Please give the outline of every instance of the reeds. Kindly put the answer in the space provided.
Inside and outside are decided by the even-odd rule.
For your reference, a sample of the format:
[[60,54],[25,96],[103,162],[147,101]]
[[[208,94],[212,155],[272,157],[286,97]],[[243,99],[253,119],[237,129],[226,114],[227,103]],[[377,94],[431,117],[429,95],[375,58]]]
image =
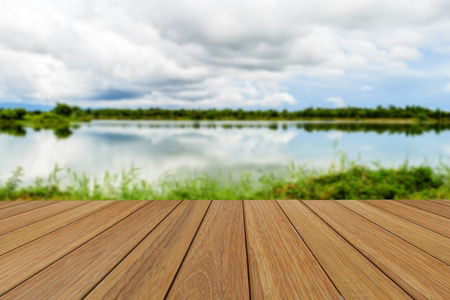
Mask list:
[[170,173],[163,176],[156,182],[152,183],[139,178],[139,168],[131,167],[129,171],[124,171],[119,175],[106,172],[102,178],[90,177],[83,173],[74,172],[68,168],[63,169],[57,165],[47,179],[37,178],[33,184],[25,187],[21,185],[23,170],[19,166],[6,181],[0,181],[0,199],[6,200],[167,200],[184,199],[188,200],[201,199],[219,200],[248,199],[441,199],[450,199],[450,167],[442,162],[434,168],[425,163],[419,166],[409,166],[407,161],[398,167],[386,168],[374,162],[372,167],[348,160],[345,153],[338,153],[328,170],[311,169],[304,165],[287,164],[285,173],[276,176],[272,173],[257,174],[248,172],[243,172],[237,176],[223,176],[221,172],[214,176],[194,173],[175,175]]

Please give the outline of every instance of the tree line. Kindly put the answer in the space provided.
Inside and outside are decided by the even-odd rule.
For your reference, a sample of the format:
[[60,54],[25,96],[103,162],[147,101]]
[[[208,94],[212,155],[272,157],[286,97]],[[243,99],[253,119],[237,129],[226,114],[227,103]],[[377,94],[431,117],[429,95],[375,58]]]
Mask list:
[[57,103],[55,107],[48,112],[43,112],[38,110],[28,111],[22,108],[10,109],[0,109],[0,120],[21,120],[29,118],[49,118],[53,116],[77,119],[131,119],[138,120],[142,119],[161,120],[288,120],[311,119],[415,119],[423,121],[433,119],[438,121],[450,119],[450,112],[444,111],[437,109],[433,110],[419,106],[414,106],[398,107],[391,105],[387,107],[383,107],[380,105],[375,108],[363,108],[355,107],[333,108],[310,107],[302,110],[292,111],[285,110],[280,111],[272,109],[264,110],[220,109],[170,109],[156,108],[120,109],[106,108],[94,109],[88,108],[84,109],[77,106],[72,106],[62,103]]

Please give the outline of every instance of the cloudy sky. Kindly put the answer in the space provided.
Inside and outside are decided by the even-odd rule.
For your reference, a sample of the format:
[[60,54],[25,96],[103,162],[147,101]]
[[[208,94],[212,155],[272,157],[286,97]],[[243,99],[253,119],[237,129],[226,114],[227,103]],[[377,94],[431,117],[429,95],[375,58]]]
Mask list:
[[270,108],[295,110],[311,106],[327,107],[393,105],[419,105],[450,110],[450,0],[230,0],[226,1],[188,0],[2,0],[0,15],[0,106],[22,106],[31,107],[53,106],[56,101],[87,107],[224,107],[252,109]]

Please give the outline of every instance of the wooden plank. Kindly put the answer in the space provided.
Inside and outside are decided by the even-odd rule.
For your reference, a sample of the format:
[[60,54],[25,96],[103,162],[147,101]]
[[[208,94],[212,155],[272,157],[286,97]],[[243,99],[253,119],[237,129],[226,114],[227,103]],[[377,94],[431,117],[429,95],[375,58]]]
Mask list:
[[0,235],[19,228],[33,223],[46,218],[60,213],[76,207],[87,203],[87,201],[63,201],[50,205],[42,207],[20,214],[16,215],[6,218],[0,220]]
[[407,299],[411,298],[389,278],[331,228],[309,209],[297,200],[283,200],[278,202],[281,207],[321,265],[345,299]]
[[145,237],[162,220],[178,205],[181,201],[153,201],[108,229],[26,281],[4,295],[1,299],[80,299],[87,293]]
[[447,237],[450,237],[450,220],[446,218],[411,206],[401,203],[395,201],[381,200],[365,200],[365,202],[404,218],[441,234]]
[[169,292],[167,299],[249,299],[249,287],[246,252],[246,247],[242,201],[226,201],[213,201],[201,226]]
[[435,257],[450,265],[450,239],[426,228],[379,208],[366,204],[362,201],[353,201],[339,200],[337,202],[385,229],[405,240],[426,252]]
[[325,273],[275,201],[257,200],[259,201],[245,201],[244,206],[250,281],[250,294],[253,299],[341,299],[339,294]]
[[400,202],[420,209],[440,215],[447,218],[450,218],[450,206],[448,206],[430,201],[428,200],[397,200],[395,201]]
[[0,255],[19,247],[41,237],[42,236],[80,219],[94,212],[112,204],[113,204],[113,201],[93,201],[86,204],[59,214],[37,222],[2,235],[0,235]]
[[153,299],[163,299],[167,292],[177,272],[206,211],[209,205],[210,201],[184,201],[159,225],[103,280],[89,293],[85,299],[145,299],[150,297]]
[[0,256],[0,289],[0,295],[8,291],[60,258],[86,242],[113,225],[137,210],[147,203],[143,201],[118,201],[118,202],[92,214],[67,226],[61,228],[21,247]]
[[303,203],[309,207],[349,242],[408,293],[412,298],[425,299],[447,299],[450,292],[449,286],[450,266],[383,229],[336,202],[335,201],[303,201]]
[[6,208],[12,206],[18,205],[20,204],[27,203],[23,201],[0,201],[0,209]]
[[450,200],[445,200],[439,199],[441,200],[428,200],[430,201],[441,204],[448,206],[450,206]]
[[26,212],[42,207],[50,205],[56,203],[56,201],[30,201],[19,205],[11,206],[0,210],[0,219],[2,219],[6,218]]

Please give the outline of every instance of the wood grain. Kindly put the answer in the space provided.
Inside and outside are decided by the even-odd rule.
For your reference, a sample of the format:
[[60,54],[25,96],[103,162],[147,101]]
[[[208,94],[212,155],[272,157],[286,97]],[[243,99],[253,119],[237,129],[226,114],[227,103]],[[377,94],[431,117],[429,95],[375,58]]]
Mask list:
[[393,214],[368,204],[365,204],[364,201],[353,201],[339,200],[338,203],[348,208],[378,225],[412,244],[448,264],[450,264],[450,239],[426,228]]
[[20,204],[27,203],[23,201],[0,201],[0,209],[6,208],[12,206],[18,205]]
[[447,237],[450,237],[450,220],[446,218],[411,206],[401,203],[395,201],[381,200],[365,200],[365,202],[377,207],[385,210],[399,216],[439,233]]
[[[55,204],[22,212],[7,218],[11,223],[24,222],[22,218],[35,218],[35,222],[0,235],[0,299],[77,299],[87,295],[87,299],[150,299],[179,298],[228,298],[279,299],[339,299],[339,292],[347,299],[393,299],[411,296],[417,299],[448,299],[450,275],[448,260],[448,237],[417,223],[421,221],[437,230],[448,229],[446,218],[405,203],[384,201],[277,201],[182,201],[172,212],[155,212],[151,205],[161,208],[175,203],[166,202],[159,206],[153,202],[127,201],[93,201],[42,219],[45,209],[55,212]],[[247,250],[249,267],[246,271],[245,254],[243,249]],[[29,203],[3,207],[0,211]],[[0,221],[0,230],[10,222]],[[446,200],[434,200],[445,206]],[[386,202],[385,209],[376,207]]]
[[121,220],[146,204],[146,202],[140,201],[121,201],[107,207],[71,224],[61,228],[5,254],[0,257],[0,295],[6,292],[73,250]]
[[167,292],[178,270],[205,213],[211,201],[184,201],[159,225],[106,277],[105,277],[85,299],[163,299]]
[[412,299],[388,277],[369,261],[363,255],[350,245],[338,234],[303,204],[295,200],[284,200],[278,202],[281,207],[321,265],[345,299]]
[[166,299],[249,299],[249,287],[246,252],[243,212],[242,201],[224,200],[226,201],[213,201],[175,280]]
[[0,255],[19,247],[42,236],[80,219],[94,212],[112,204],[112,201],[93,201],[86,204],[59,214],[34,223],[5,234],[0,235]]
[[447,299],[450,293],[449,284],[450,267],[441,261],[429,255],[421,250],[390,233],[334,201],[328,201],[321,200],[317,201],[303,201],[303,203],[309,207],[351,244],[407,292],[411,297],[419,299]]
[[440,215],[447,218],[450,218],[450,206],[448,206],[430,201],[428,200],[395,200],[398,202],[413,206],[420,209]]
[[60,213],[84,204],[89,203],[86,201],[60,201],[62,202],[55,203],[51,205],[38,208],[31,211],[26,212],[6,218],[0,220],[0,235],[19,228],[33,223],[46,218]]
[[6,208],[0,210],[0,219],[2,219],[6,218],[26,212],[42,207],[56,203],[56,201],[31,201],[18,205],[10,206]]
[[248,253],[251,296],[254,299],[341,299],[337,291],[309,250],[275,201],[256,200],[244,202],[245,221]]
[[162,220],[178,205],[181,201],[153,201],[108,229],[61,259],[4,295],[1,299],[80,299],[87,293],[116,265]]
[[441,204],[448,206],[450,206],[450,200],[428,200],[430,201]]

